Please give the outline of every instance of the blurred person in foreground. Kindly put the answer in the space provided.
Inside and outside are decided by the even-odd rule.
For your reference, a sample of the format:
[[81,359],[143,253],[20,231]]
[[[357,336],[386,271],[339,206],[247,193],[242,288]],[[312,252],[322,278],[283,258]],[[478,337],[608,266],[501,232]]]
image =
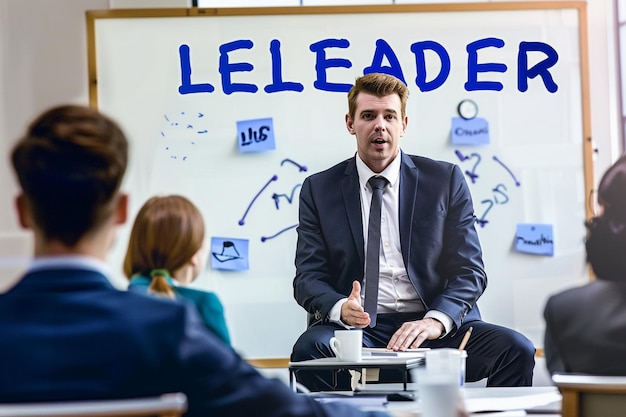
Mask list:
[[587,230],[586,247],[587,261],[596,276],[593,281],[585,285],[565,290],[549,297],[544,310],[544,316],[546,325],[544,346],[546,365],[550,373],[582,373],[600,375],[626,375],[626,362],[622,362],[623,354],[626,349],[626,156],[622,156],[604,174],[599,184],[597,194],[599,209],[599,215],[586,222]]

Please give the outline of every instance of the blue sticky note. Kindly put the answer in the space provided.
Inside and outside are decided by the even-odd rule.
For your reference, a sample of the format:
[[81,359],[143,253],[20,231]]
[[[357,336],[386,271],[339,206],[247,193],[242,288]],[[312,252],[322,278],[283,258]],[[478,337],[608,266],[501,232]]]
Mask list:
[[249,264],[248,259],[249,241],[244,239],[213,237],[211,241],[211,265],[212,269],[225,270],[240,271],[249,269]]
[[237,122],[237,138],[239,152],[259,152],[273,150],[276,148],[272,117],[271,118],[257,119],[241,121]]
[[516,228],[515,245],[515,249],[519,252],[541,255],[554,256],[554,249],[553,226],[548,224],[518,224]]
[[451,123],[451,142],[455,145],[486,145],[490,143],[489,128],[489,124],[486,119],[478,117],[468,120],[458,117],[453,117]]

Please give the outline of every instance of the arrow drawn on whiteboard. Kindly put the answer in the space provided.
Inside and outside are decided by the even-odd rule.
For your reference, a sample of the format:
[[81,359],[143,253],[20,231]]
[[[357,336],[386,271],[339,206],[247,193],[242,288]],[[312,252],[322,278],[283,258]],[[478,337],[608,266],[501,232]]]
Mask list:
[[265,242],[266,241],[274,238],[285,232],[294,228],[298,226],[298,224],[296,224],[291,226],[290,226],[279,231],[273,235],[269,236],[262,236],[261,238],[261,242]]
[[282,160],[280,165],[283,166],[284,162],[288,162],[298,167],[300,172],[305,172],[307,171],[307,167],[303,165],[301,165],[296,162],[292,160],[287,158],[287,159]]
[[239,225],[242,226],[245,224],[245,218],[250,210],[252,206],[257,199],[261,194],[271,183],[271,182],[279,180],[277,175],[273,175],[273,177],[268,180],[264,186],[261,189],[255,196],[250,203],[245,211],[244,215],[242,217],[238,222]]
[[517,179],[513,173],[498,157],[494,155],[493,158],[493,160],[500,164],[511,176],[515,182],[515,185],[519,187],[521,184]]

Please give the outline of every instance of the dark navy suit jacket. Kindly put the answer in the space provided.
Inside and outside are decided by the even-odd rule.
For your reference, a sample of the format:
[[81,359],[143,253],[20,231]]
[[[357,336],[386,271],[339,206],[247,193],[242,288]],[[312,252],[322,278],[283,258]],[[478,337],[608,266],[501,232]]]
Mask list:
[[[402,254],[408,275],[427,310],[434,309],[445,313],[451,318],[458,329],[462,322],[481,318],[476,303],[486,287],[487,279],[483,266],[481,248],[475,228],[475,219],[470,192],[461,170],[456,165],[401,153],[399,205],[399,228]],[[353,157],[326,170],[308,177],[303,183],[300,194],[298,237],[296,256],[296,275],[294,281],[294,294],[297,302],[316,319],[311,324],[325,320],[334,303],[350,294],[353,280],[363,281],[364,269],[364,242],[360,203],[359,184],[355,158]]]
[[626,343],[626,281],[610,281],[598,277],[592,282],[582,286],[567,289],[549,297],[544,309],[544,316],[546,325],[544,345],[546,365],[551,373],[559,372],[582,373],[598,375],[613,375],[622,376],[626,375],[626,363],[623,359]]
[[321,404],[310,398],[294,394],[282,381],[266,379],[244,361],[228,346],[206,329],[192,305],[114,289],[104,275],[93,270],[68,268],[33,271],[28,273],[9,291],[0,295],[0,403],[67,400],[126,398],[157,395],[169,392],[185,392],[189,402],[189,416],[307,416],[383,416],[383,413],[368,413],[340,404]]

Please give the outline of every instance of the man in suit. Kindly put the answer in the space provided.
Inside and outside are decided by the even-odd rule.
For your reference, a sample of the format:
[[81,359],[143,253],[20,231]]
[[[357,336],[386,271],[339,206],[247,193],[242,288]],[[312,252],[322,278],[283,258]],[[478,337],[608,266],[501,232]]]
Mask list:
[[204,327],[194,307],[187,304],[114,289],[107,278],[110,273],[104,259],[114,239],[116,226],[124,222],[127,216],[127,196],[119,191],[127,164],[127,139],[116,123],[92,108],[71,105],[53,108],[38,117],[12,151],[12,163],[21,187],[16,203],[20,224],[34,231],[34,261],[20,281],[0,297],[0,403],[77,400],[116,399],[159,395],[168,392],[184,392],[188,399],[188,416],[387,416],[377,412],[362,412],[346,405],[318,403],[310,397],[294,394],[282,381],[266,379]]
[[[419,347],[458,347],[467,329],[474,328],[467,346],[467,381],[474,381],[487,378],[487,386],[531,386],[534,364],[534,346],[527,338],[515,331],[482,321],[476,302],[487,286],[471,197],[465,180],[458,166],[404,153],[400,150],[399,142],[407,127],[406,105],[408,88],[396,78],[385,74],[368,74],[358,78],[348,94],[348,113],[345,117],[348,132],[356,137],[357,152],[355,156],[305,180],[300,193],[298,237],[295,263],[296,275],[293,282],[295,299],[311,316],[310,326],[295,343],[291,358],[294,362],[333,355],[327,344],[335,329],[363,328],[363,344],[368,347],[385,347],[396,351]],[[377,175],[385,178],[382,208],[381,248],[379,252],[378,295],[373,304],[377,309],[374,317],[364,310],[365,297],[364,282],[369,206],[373,190],[367,181]],[[297,379],[312,390],[333,389],[329,375],[322,372],[299,371]],[[349,386],[348,375],[340,375],[336,388],[343,389]]]
[[586,241],[587,260],[596,275],[596,279],[584,285],[567,289],[551,296],[546,303],[544,314],[546,324],[544,345],[547,369],[552,373],[562,372],[626,376],[626,362],[621,362],[626,342],[626,156],[622,156],[604,174],[599,184],[597,192],[599,206],[602,212],[587,223],[588,233]]

